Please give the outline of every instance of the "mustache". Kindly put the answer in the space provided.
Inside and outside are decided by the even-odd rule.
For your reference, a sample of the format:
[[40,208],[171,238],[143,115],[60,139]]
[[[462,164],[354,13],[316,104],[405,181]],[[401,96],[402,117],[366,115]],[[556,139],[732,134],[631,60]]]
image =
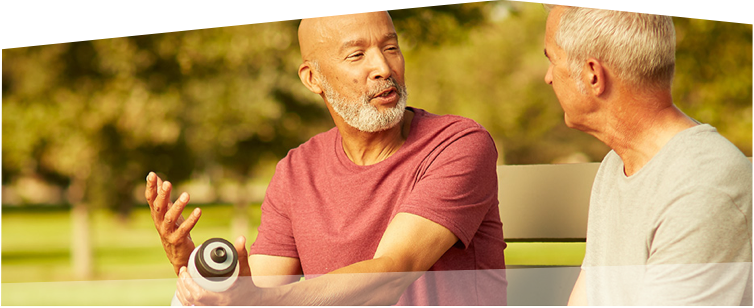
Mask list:
[[400,96],[400,94],[402,86],[398,84],[396,80],[392,77],[392,76],[387,79],[386,79],[379,84],[374,87],[374,89],[370,89],[369,92],[366,93],[366,97],[371,99],[375,97],[382,92],[389,89],[393,87],[396,88],[396,89]]

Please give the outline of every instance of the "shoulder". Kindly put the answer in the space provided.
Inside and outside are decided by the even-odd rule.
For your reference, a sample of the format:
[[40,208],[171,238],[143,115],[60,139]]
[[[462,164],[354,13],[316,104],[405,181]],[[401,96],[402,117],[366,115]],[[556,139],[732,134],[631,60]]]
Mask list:
[[696,221],[700,223],[709,223],[713,221],[730,226],[751,226],[752,188],[752,164],[739,149],[718,133],[714,127],[707,125],[699,125],[680,133],[669,144],[662,158],[656,165],[662,167],[656,174],[663,175],[668,181],[657,183],[669,193],[666,202],[670,204],[665,213],[666,217],[677,217],[682,221],[689,223]]
[[437,115],[418,108],[410,108],[415,114],[411,134],[415,136],[417,140],[439,143],[438,146],[447,146],[458,143],[462,143],[466,146],[471,146],[467,150],[483,148],[489,148],[497,152],[495,148],[494,141],[489,133],[482,125],[471,119],[456,115]]
[[701,124],[683,131],[677,134],[673,139],[673,145],[685,153],[693,154],[705,159],[716,159],[727,158],[739,163],[747,159],[742,152],[726,138],[719,134],[715,128],[708,124]]
[[304,171],[300,169],[308,167],[309,166],[318,165],[311,162],[324,161],[329,155],[327,152],[334,143],[338,136],[337,128],[333,128],[325,132],[319,133],[297,147],[290,150],[285,157],[278,162],[276,169],[276,174],[288,172],[295,170],[298,172]]
[[598,170],[595,176],[593,187],[593,192],[601,185],[605,185],[606,182],[608,186],[610,182],[615,180],[619,178],[624,174],[623,169],[623,162],[619,155],[613,150],[610,150],[605,156],[600,163]]
[[711,186],[716,189],[731,185],[748,183],[748,191],[751,192],[752,164],[738,148],[718,133],[714,127],[704,124],[686,130],[680,133],[671,140],[664,150],[662,163],[668,171],[678,178],[688,181],[689,186]]
[[415,114],[417,128],[421,130],[432,131],[440,131],[447,130],[454,131],[475,130],[487,132],[485,128],[474,120],[464,117],[456,115],[439,115],[430,113],[422,109],[409,107]]

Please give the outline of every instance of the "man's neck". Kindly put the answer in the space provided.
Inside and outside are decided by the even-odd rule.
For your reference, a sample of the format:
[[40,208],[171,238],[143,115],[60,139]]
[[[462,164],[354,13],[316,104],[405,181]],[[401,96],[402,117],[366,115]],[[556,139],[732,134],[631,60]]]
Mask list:
[[618,154],[624,162],[624,172],[627,177],[636,173],[644,166],[678,133],[698,124],[672,104],[672,100],[669,93],[665,93],[659,96],[636,98],[643,101],[622,102],[615,105],[621,110],[612,110],[606,124],[606,130],[595,135]]
[[407,109],[404,113],[402,120],[397,125],[390,129],[378,132],[370,133],[360,131],[344,123],[336,123],[342,138],[342,143],[344,151],[348,158],[357,165],[372,165],[381,162],[394,154],[405,142],[409,133],[414,113]]

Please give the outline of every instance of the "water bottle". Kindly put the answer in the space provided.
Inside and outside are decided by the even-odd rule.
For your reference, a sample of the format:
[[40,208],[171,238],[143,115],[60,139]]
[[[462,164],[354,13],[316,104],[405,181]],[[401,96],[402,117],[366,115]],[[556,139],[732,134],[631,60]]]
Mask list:
[[[221,292],[227,290],[236,281],[239,272],[238,261],[238,255],[232,244],[227,240],[220,238],[213,238],[206,241],[201,245],[193,250],[188,261],[187,269],[189,274],[199,286],[206,290],[216,292]],[[175,306],[182,306],[175,294],[170,305]]]

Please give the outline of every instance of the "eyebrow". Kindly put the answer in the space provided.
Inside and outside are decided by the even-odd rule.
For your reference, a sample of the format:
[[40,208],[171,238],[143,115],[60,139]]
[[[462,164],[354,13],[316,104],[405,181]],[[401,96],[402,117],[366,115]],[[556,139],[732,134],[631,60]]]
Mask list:
[[[346,49],[355,46],[359,46],[363,44],[365,40],[361,39],[358,39],[354,40],[350,40],[343,43],[340,48],[340,52],[342,52]],[[383,38],[382,40],[385,41],[393,39],[397,40],[398,38],[397,33],[393,32],[389,33],[387,33]]]

